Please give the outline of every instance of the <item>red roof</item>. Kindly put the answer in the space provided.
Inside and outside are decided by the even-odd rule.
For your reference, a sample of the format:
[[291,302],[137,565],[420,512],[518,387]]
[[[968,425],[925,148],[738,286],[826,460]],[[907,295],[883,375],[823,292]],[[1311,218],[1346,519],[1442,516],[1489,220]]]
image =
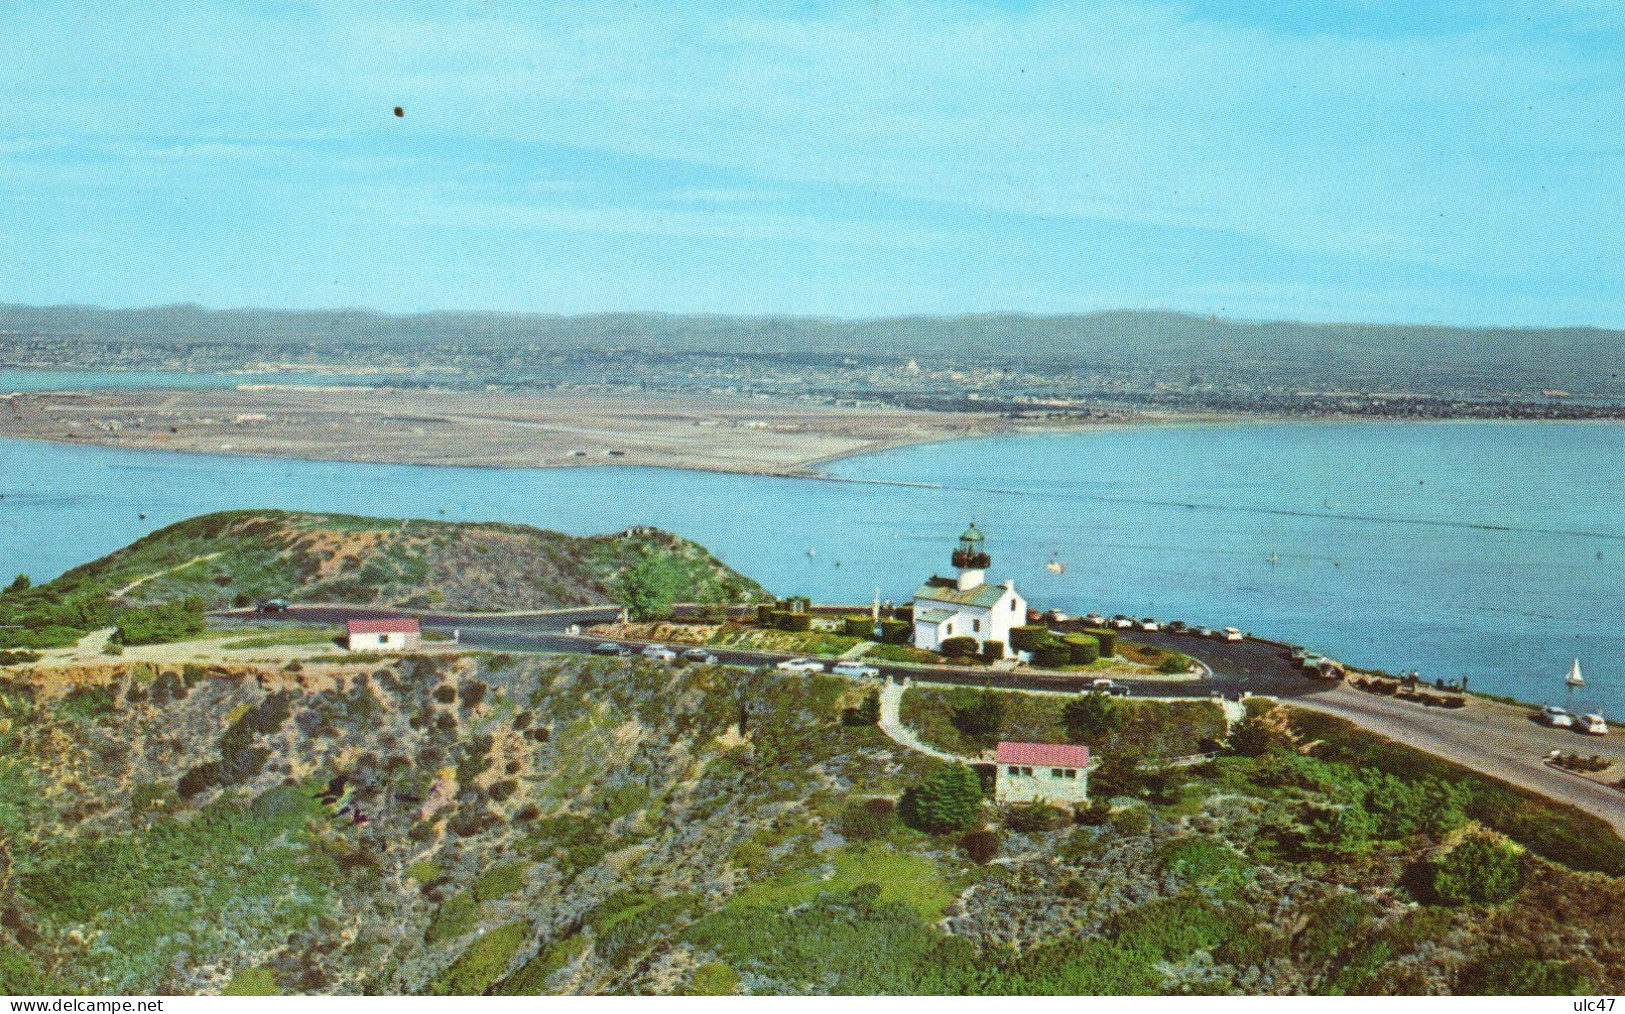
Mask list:
[[348,634],[398,633],[420,633],[419,620],[412,618],[385,618],[383,619],[354,619],[347,621],[346,625]]
[[1088,766],[1090,756],[1088,747],[1062,744],[1050,744],[1007,742],[999,742],[994,759],[1000,764],[1070,767],[1084,768]]

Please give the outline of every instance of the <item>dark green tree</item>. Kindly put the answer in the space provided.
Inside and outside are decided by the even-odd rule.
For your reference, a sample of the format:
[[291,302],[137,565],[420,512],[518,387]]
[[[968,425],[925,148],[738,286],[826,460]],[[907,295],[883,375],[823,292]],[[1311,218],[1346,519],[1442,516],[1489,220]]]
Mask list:
[[998,736],[1003,727],[1008,707],[1002,696],[990,690],[983,690],[955,708],[952,715],[952,723],[963,734],[974,739],[990,740]]
[[615,588],[617,597],[632,619],[638,621],[660,618],[668,615],[681,590],[682,574],[673,561],[666,557],[645,551],[620,577]]
[[1106,694],[1090,693],[1070,701],[1063,707],[1062,716],[1069,740],[1075,743],[1083,743],[1101,738],[1121,726],[1123,716],[1117,704]]
[[905,819],[913,826],[930,833],[944,833],[963,830],[978,825],[981,820],[982,789],[977,775],[967,765],[956,763],[940,768],[931,778],[909,790],[905,798]]
[[26,590],[31,587],[31,580],[26,573],[19,573],[11,583],[5,589],[6,592],[18,592]]

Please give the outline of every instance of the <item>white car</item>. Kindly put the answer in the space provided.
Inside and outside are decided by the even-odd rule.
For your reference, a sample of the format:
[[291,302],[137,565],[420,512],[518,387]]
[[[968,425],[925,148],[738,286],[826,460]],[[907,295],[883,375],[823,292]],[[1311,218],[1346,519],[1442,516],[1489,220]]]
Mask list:
[[1140,630],[1150,632],[1156,632],[1161,628],[1158,622],[1155,618],[1149,617],[1143,617],[1138,622],[1138,626]]
[[1043,617],[1045,621],[1054,623],[1065,622],[1069,620],[1069,615],[1058,609],[1052,608],[1044,613]]
[[1083,617],[1084,622],[1089,625],[1097,628],[1106,622],[1106,618],[1098,613],[1090,612]]
[[1603,715],[1592,713],[1579,716],[1579,731],[1586,734],[1604,736],[1609,735],[1609,730]]
[[1120,614],[1110,619],[1110,627],[1117,629],[1132,629],[1135,623],[1132,617]]
[[1215,632],[1212,628],[1204,626],[1198,626],[1192,631],[1196,637],[1209,638],[1215,636]]
[[674,661],[677,657],[677,653],[663,644],[650,644],[644,648],[641,654],[643,658],[658,661]]
[[831,671],[834,675],[859,678],[872,678],[880,676],[880,672],[877,668],[854,661],[845,661],[835,664]]
[[821,673],[826,671],[823,663],[807,658],[795,658],[780,662],[776,665],[777,669],[785,671],[810,673],[815,672]]
[[684,661],[704,665],[716,665],[718,660],[716,656],[702,648],[689,648],[682,652],[681,657]]
[[1240,642],[1244,640],[1244,635],[1239,629],[1232,627],[1227,627],[1222,630],[1220,635],[1223,640],[1231,642]]
[[1574,723],[1572,714],[1564,709],[1548,705],[1541,709],[1540,720],[1545,724],[1554,728],[1571,728]]

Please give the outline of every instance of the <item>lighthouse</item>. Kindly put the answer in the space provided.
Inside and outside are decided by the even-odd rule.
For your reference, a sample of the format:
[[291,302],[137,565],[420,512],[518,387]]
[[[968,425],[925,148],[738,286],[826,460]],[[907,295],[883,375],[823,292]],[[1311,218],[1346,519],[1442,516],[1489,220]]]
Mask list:
[[1009,630],[1025,621],[1026,602],[1016,591],[1012,580],[998,585],[988,584],[987,573],[992,565],[984,534],[973,521],[961,535],[951,557],[953,577],[932,575],[914,594],[914,646],[936,652],[950,638],[974,638],[980,651],[990,642],[999,642],[997,653],[1001,656],[1009,649]]

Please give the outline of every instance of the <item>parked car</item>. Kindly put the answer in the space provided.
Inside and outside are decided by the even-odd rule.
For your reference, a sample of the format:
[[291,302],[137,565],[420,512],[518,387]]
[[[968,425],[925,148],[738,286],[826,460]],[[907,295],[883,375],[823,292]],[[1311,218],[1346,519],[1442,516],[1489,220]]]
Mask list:
[[1143,617],[1138,622],[1138,626],[1140,630],[1151,632],[1157,632],[1160,628],[1158,621],[1154,618],[1150,617]]
[[1087,614],[1083,617],[1083,621],[1087,624],[1094,627],[1098,627],[1106,622],[1106,618],[1098,613],[1092,612]]
[[265,613],[285,612],[292,604],[286,599],[277,598],[266,601],[260,604],[258,608],[260,612]]
[[603,642],[594,646],[591,650],[591,654],[603,656],[623,657],[633,654],[631,649],[614,642]]
[[705,665],[713,665],[717,663],[717,656],[702,648],[695,647],[684,650],[680,656],[683,661]]
[[1221,633],[1221,639],[1230,642],[1240,642],[1245,639],[1245,635],[1238,628],[1230,627],[1225,627]]
[[1052,608],[1044,613],[1043,617],[1045,621],[1053,623],[1068,622],[1069,616],[1061,610]]
[[1130,688],[1124,684],[1119,683],[1108,678],[1095,678],[1082,691],[1086,693],[1102,693],[1114,696],[1129,696],[1131,692]]
[[1554,728],[1573,728],[1574,722],[1572,714],[1566,710],[1555,706],[1547,705],[1542,708],[1540,714],[1540,722]]
[[821,673],[826,671],[824,664],[818,661],[806,658],[794,658],[777,663],[776,668],[783,671],[800,672],[817,672]]
[[1590,713],[1579,716],[1579,731],[1592,735],[1606,736],[1610,733],[1605,720],[1601,714]]
[[1205,626],[1199,626],[1192,631],[1196,637],[1209,638],[1213,637],[1215,632],[1212,628]]
[[646,646],[642,651],[642,658],[660,661],[674,661],[678,657],[676,652],[664,645],[656,643]]
[[1300,668],[1307,670],[1318,670],[1325,662],[1330,661],[1323,656],[1315,654],[1308,654],[1298,662]]
[[866,665],[856,661],[842,661],[833,666],[832,673],[836,675],[859,678],[874,678],[880,676],[880,671],[875,667]]
[[1118,614],[1110,619],[1110,627],[1117,629],[1129,629],[1133,628],[1135,622],[1133,618],[1123,614]]

